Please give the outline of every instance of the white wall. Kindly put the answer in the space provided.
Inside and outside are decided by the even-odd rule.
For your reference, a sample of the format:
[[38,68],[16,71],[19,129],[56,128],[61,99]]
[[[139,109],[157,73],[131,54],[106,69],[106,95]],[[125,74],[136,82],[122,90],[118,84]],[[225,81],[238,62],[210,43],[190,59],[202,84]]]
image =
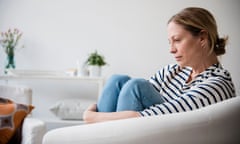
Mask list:
[[[166,21],[175,13],[187,6],[199,6],[204,7],[213,12],[218,22],[220,35],[230,35],[230,41],[226,55],[222,57],[222,62],[226,68],[230,70],[235,83],[238,94],[240,94],[240,78],[238,75],[240,71],[237,64],[240,60],[239,56],[240,52],[239,30],[240,16],[240,1],[236,0],[213,0],[209,1],[197,0],[170,0],[166,1],[160,0],[0,0],[0,31],[4,31],[10,28],[18,28],[24,32],[23,42],[26,48],[17,51],[16,60],[17,68],[22,69],[65,70],[76,66],[76,60],[84,61],[88,54],[96,49],[104,55],[110,66],[104,67],[104,76],[108,76],[114,73],[121,73],[128,74],[135,77],[141,77],[148,78],[156,71],[163,66],[175,61],[169,53],[166,29]],[[3,70],[4,56],[2,49],[0,52],[0,64],[1,74]]]

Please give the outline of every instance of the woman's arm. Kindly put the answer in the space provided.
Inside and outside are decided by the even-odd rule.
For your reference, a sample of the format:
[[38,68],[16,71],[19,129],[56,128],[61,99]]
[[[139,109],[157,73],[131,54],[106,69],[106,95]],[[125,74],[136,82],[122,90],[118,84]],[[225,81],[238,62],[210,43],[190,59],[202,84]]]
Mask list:
[[83,115],[83,118],[86,123],[93,123],[106,121],[122,119],[132,118],[136,117],[140,117],[140,114],[138,112],[134,111],[129,111],[113,112],[96,112],[96,104],[92,104],[94,105],[90,105],[86,110]]

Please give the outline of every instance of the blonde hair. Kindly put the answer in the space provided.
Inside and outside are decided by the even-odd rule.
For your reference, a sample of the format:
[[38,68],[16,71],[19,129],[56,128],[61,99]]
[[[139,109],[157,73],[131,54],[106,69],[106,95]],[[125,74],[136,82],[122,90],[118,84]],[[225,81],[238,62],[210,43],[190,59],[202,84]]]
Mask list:
[[219,37],[217,29],[217,25],[214,17],[209,11],[203,8],[195,7],[189,7],[184,9],[169,19],[168,24],[171,22],[174,22],[181,25],[194,36],[195,36],[199,35],[202,30],[206,31],[208,35],[208,39],[211,53],[214,52],[218,56],[225,54],[225,46],[228,39],[228,36],[221,38]]

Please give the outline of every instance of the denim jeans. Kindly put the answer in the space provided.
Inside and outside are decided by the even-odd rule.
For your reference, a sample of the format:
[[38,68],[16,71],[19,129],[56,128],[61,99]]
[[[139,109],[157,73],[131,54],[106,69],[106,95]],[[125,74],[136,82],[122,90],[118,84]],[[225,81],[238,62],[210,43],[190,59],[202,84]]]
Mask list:
[[162,97],[159,93],[153,86],[150,82],[144,79],[138,78],[130,78],[129,76],[125,75],[112,75],[108,80],[105,85],[102,93],[100,97],[99,98],[97,105],[97,111],[102,112],[112,112],[130,110],[137,111],[141,111],[155,104],[163,103],[164,101]]

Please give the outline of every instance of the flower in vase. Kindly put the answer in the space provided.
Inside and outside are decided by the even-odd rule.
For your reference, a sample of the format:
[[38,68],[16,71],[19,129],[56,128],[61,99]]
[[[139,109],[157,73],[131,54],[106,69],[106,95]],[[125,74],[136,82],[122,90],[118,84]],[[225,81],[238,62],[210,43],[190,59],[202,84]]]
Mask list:
[[7,56],[5,67],[5,73],[7,73],[7,69],[13,68],[14,70],[15,66],[15,61],[14,57],[15,51],[18,45],[18,43],[22,35],[22,34],[19,30],[15,28],[16,29],[11,30],[10,28],[7,32],[1,32],[1,35],[0,44],[3,48]]
[[22,34],[19,30],[15,28],[16,29],[11,30],[13,29],[10,29],[6,32],[1,32],[1,35],[0,44],[4,49],[5,53],[9,56],[14,55],[14,52],[18,45],[19,39],[21,38]]

